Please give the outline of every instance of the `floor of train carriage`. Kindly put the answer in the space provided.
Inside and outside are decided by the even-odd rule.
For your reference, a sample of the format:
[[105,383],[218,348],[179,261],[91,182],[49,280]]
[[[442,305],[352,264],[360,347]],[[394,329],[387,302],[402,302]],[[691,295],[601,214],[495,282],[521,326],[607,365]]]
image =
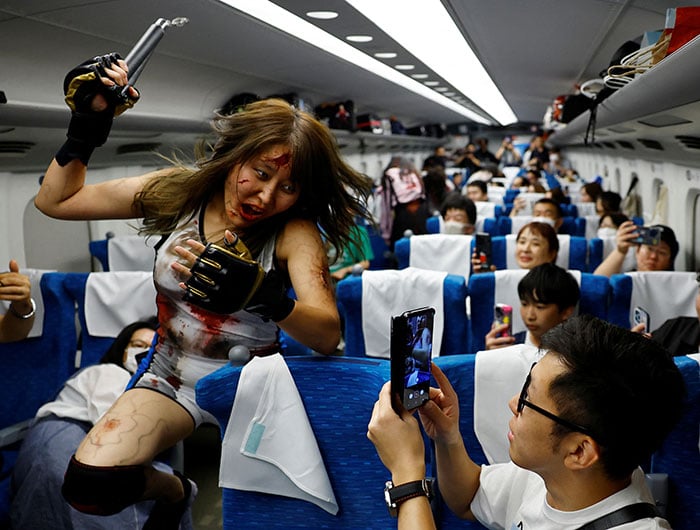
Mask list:
[[207,425],[203,425],[184,441],[184,461],[185,475],[196,482],[198,489],[198,494],[192,507],[193,525],[195,530],[223,530],[221,490],[218,485],[219,464],[221,449],[220,433],[218,427]]

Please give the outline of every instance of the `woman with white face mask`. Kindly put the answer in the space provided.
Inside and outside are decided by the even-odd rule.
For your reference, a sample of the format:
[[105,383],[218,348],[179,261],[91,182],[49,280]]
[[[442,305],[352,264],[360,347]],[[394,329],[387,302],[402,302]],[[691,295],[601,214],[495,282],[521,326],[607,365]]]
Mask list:
[[[100,528],[108,529],[141,528],[149,516],[151,507],[148,502],[135,505],[136,509],[126,510],[114,515],[97,518],[72,509],[62,498],[61,489],[67,462],[89,430],[110,407],[122,393],[137,368],[142,354],[147,354],[156,333],[157,321],[153,319],[133,323],[123,329],[97,365],[89,366],[79,371],[66,382],[54,401],[45,404],[37,412],[35,421],[28,431],[22,445],[14,469],[11,514],[12,528],[22,529],[37,528],[67,529],[92,527],[99,522]],[[162,463],[162,469],[172,473],[172,469]]]
[[441,233],[457,235],[470,235],[474,233],[477,216],[477,211],[476,206],[472,200],[464,196],[459,192],[451,192],[446,195],[440,209],[441,221]]

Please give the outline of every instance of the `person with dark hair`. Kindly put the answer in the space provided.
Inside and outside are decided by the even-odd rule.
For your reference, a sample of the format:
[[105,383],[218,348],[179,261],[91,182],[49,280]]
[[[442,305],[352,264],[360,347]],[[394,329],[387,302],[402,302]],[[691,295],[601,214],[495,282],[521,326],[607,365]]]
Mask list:
[[[533,221],[523,226],[518,232],[516,237],[515,258],[518,267],[522,269],[531,269],[543,263],[555,263],[559,252],[559,239],[551,223]],[[479,257],[475,251],[472,256],[473,273],[488,272],[481,270]],[[496,266],[492,264],[491,271],[497,270]]]
[[443,220],[442,227],[442,233],[451,234],[462,234],[469,235],[474,233],[477,216],[477,211],[474,202],[457,191],[454,191],[447,194],[440,208],[440,214]]
[[533,221],[534,221],[552,224],[553,228],[558,232],[563,223],[563,212],[560,203],[550,198],[545,198],[537,200],[533,206]]
[[488,194],[488,187],[486,182],[482,180],[478,179],[474,179],[469,181],[466,186],[464,192],[467,197],[474,202],[488,202],[489,199]]
[[31,330],[35,320],[36,305],[31,295],[31,284],[28,276],[20,273],[17,261],[13,259],[9,263],[9,270],[0,274],[0,301],[9,302],[8,310],[4,315],[0,315],[0,342],[11,342],[23,340],[27,337]]
[[423,178],[423,183],[425,191],[428,213],[433,214],[438,211],[448,191],[447,176],[442,166],[437,166],[429,168]]
[[430,213],[426,200],[425,187],[424,182],[414,164],[406,157],[394,156],[390,161],[382,176],[379,194],[381,201],[381,207],[380,226],[382,235],[393,251],[394,243],[405,235],[406,230],[410,230],[414,235],[425,234],[427,230],[425,225]]
[[620,212],[620,206],[623,198],[617,193],[612,191],[603,191],[598,197],[595,202],[596,204],[596,213],[601,217],[608,213]]
[[[32,530],[40,528],[67,529],[90,527],[119,530],[126,528],[141,528],[148,517],[153,503],[141,503],[135,508],[99,520],[99,524],[90,516],[73,509],[61,496],[61,486],[67,463],[92,426],[102,417],[123,392],[137,368],[139,358],[147,353],[153,342],[158,320],[154,317],[146,320],[135,322],[122,329],[98,364],[81,369],[66,382],[55,399],[39,408],[20,448],[13,472],[10,513],[11,527],[16,530]],[[173,475],[173,470],[163,466],[163,471]]]
[[[127,63],[111,54],[98,58],[100,77],[89,82],[82,77],[82,66],[68,73],[66,81],[76,85],[68,137],[46,172],[34,203],[40,211],[55,218],[81,220],[142,218],[143,234],[162,236],[153,270],[161,332],[146,369],[93,428],[68,465],[62,492],[74,507],[95,515],[113,514],[141,500],[157,499],[147,528],[176,529],[195,485],[184,477],[161,473],[150,466],[153,457],[176,444],[204,423],[217,424],[216,417],[196,404],[194,388],[198,380],[226,365],[230,357],[245,364],[251,357],[279,353],[278,333],[281,328],[300,343],[326,356],[334,353],[341,337],[340,318],[330,277],[324,239],[337,249],[350,244],[352,228],[361,219],[370,217],[365,204],[372,182],[345,162],[332,132],[312,115],[280,99],[266,99],[247,104],[234,114],[214,116],[212,123],[216,138],[192,167],[181,163],[143,175],[87,184],[87,167],[92,151],[106,141],[115,115],[125,108],[113,87],[129,87]],[[139,94],[131,87],[125,90],[132,105]],[[99,443],[105,436],[114,437],[115,444]]]
[[623,272],[623,265],[628,252],[631,247],[636,247],[635,256],[637,265],[636,270],[641,272],[652,271],[674,270],[675,259],[679,251],[679,245],[674,232],[670,227],[663,225],[653,225],[649,228],[660,230],[660,242],[656,245],[640,243],[635,240],[639,237],[638,226],[631,221],[625,221],[619,226],[616,236],[616,246],[595,270],[594,274],[609,276]]
[[595,203],[604,191],[600,183],[594,181],[582,185],[579,191],[579,196],[580,202],[585,203],[590,202]]
[[423,163],[422,170],[426,171],[438,167],[442,167],[443,170],[447,167],[449,158],[448,157],[444,146],[437,146],[434,150],[433,154],[429,156],[425,159]]
[[[639,520],[634,528],[670,528],[669,523],[659,516],[639,465],[646,463],[680,419],[685,393],[684,379],[669,354],[651,340],[588,315],[572,317],[544,334],[540,345],[545,355],[531,367],[520,392],[509,399],[509,462],[478,466],[468,455],[459,428],[459,399],[447,378],[434,362],[432,371],[439,388],[430,388],[430,400],[417,410],[425,432],[434,442],[439,490],[449,509],[460,517],[480,522],[490,528],[554,530],[580,527],[614,512],[619,519],[623,508],[641,503],[638,514],[626,521]],[[369,421],[367,437],[374,443],[380,458],[391,473],[395,487],[425,478],[425,450],[421,430],[413,413],[400,408],[399,414],[393,408],[389,382],[382,389]],[[398,504],[398,528],[435,528],[428,497],[419,493]]]
[[555,326],[569,318],[573,315],[580,299],[580,288],[574,277],[565,270],[552,263],[544,263],[531,269],[518,283],[518,293],[520,301],[520,315],[528,331],[513,335],[502,335],[509,325],[495,322],[489,332],[485,337],[485,345],[487,350],[523,343],[539,347],[542,335]]

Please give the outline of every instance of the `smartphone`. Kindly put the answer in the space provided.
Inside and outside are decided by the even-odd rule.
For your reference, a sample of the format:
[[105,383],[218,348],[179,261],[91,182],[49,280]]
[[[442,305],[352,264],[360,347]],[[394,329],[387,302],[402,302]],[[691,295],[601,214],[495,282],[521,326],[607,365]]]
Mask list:
[[633,311],[633,321],[635,326],[641,323],[644,323],[644,328],[641,333],[651,333],[650,324],[650,317],[648,312],[642,308],[638,306],[636,306]]
[[402,315],[392,317],[391,324],[391,345],[390,352],[392,397],[395,408],[397,402],[402,403],[405,409],[412,410],[422,405],[429,400],[433,338],[433,328],[435,309],[429,306],[404,312]]
[[485,271],[491,271],[492,259],[491,234],[485,233],[480,233],[475,234],[475,252],[480,264],[476,266],[476,270]]
[[508,328],[502,332],[497,336],[503,337],[512,336],[512,306],[505,304],[501,303],[497,303],[494,308],[494,320],[500,325],[504,324],[508,324]]
[[655,246],[659,244],[661,239],[661,228],[657,227],[653,227],[639,226],[637,229],[637,237],[631,241],[639,244]]

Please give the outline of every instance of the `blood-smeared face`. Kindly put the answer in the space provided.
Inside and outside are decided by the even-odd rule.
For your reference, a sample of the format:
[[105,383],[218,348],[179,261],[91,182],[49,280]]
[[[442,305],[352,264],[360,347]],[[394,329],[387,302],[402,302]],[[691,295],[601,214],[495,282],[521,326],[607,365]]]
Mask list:
[[286,145],[277,145],[263,152],[245,164],[234,166],[227,177],[224,190],[226,213],[235,228],[243,229],[259,221],[288,210],[296,203],[300,194],[300,184],[291,179],[292,158],[289,149]]

